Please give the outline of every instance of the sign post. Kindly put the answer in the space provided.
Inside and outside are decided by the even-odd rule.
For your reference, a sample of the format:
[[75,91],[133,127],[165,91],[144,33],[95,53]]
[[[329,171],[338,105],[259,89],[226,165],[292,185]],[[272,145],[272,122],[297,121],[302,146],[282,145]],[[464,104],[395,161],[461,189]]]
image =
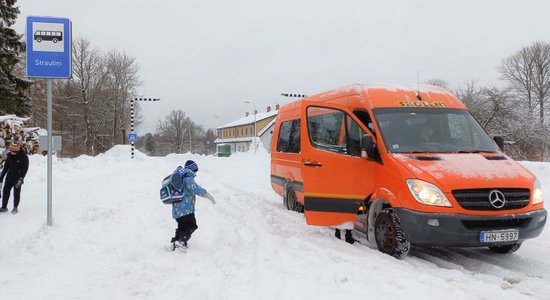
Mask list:
[[32,17],[28,16],[26,22],[27,29],[26,32],[26,71],[27,77],[43,78],[47,79],[47,127],[48,134],[47,139],[47,226],[53,226],[52,215],[52,144],[52,79],[67,79],[72,77],[72,35],[71,20],[64,18],[40,17]]
[[137,101],[152,101],[156,102],[161,100],[158,98],[148,98],[138,97],[134,97],[130,99],[130,116],[131,120],[130,129],[130,133],[128,133],[128,142],[130,142],[131,146],[131,156],[132,160],[134,157],[135,147],[135,143],[137,140],[137,133],[135,133],[134,128],[135,123],[134,122],[135,117],[134,108],[134,102]]

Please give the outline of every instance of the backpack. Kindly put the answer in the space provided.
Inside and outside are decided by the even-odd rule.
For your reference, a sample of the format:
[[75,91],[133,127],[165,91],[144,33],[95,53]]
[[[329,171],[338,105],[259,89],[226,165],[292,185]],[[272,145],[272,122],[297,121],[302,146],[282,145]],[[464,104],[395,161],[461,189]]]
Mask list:
[[160,190],[160,197],[161,201],[165,204],[170,204],[182,201],[184,188],[182,180],[182,174],[178,172],[175,172],[170,175],[164,178],[162,182],[162,186]]

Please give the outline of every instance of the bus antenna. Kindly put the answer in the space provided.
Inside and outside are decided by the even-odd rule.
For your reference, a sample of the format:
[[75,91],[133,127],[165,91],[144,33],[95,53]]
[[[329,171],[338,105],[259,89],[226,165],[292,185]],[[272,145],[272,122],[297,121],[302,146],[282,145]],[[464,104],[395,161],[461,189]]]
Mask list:
[[418,100],[422,101],[422,96],[420,94],[420,87],[419,89],[420,79],[419,72],[417,69],[417,91],[416,96]]

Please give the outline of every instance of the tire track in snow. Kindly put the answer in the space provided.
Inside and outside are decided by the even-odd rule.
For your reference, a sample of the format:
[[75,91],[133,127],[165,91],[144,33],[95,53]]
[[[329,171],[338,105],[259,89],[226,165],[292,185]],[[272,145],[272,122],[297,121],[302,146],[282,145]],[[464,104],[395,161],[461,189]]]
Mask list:
[[[496,285],[503,289],[512,289],[528,297],[537,297],[532,291],[533,284],[542,293],[538,295],[550,295],[547,287],[549,283],[533,273],[533,266],[537,262],[520,259],[516,262],[510,262],[498,254],[485,254],[469,250],[435,251],[417,250],[416,248],[406,260],[419,270],[426,273],[432,272],[434,265],[441,270],[438,271],[450,274],[457,271],[470,278],[474,278],[492,286]],[[282,203],[278,196],[267,197],[265,192],[255,190],[255,192],[245,191],[235,186],[231,186],[232,179],[225,182],[225,176],[210,174],[215,178],[220,190],[226,189],[231,191],[230,200],[232,204],[245,210],[247,215],[244,221],[239,221],[239,226],[258,226],[248,234],[254,234],[254,239],[261,239],[261,235],[269,235],[268,239],[280,240],[284,245],[284,240],[294,235],[303,235],[308,232],[303,216],[286,210]],[[243,218],[241,210],[237,209],[228,212],[228,218]],[[250,247],[249,251],[256,251],[248,254],[255,260],[259,259],[257,249]],[[366,248],[376,252],[376,247],[366,243]],[[257,199],[256,205],[250,207],[252,199]],[[331,255],[335,261],[341,259],[338,255]],[[306,255],[307,249],[301,249],[301,254]],[[341,241],[334,240],[329,242],[336,244]],[[528,285],[523,284],[524,281],[529,281]],[[243,182],[248,181],[243,175]],[[495,255],[502,257],[502,259],[495,258]],[[297,229],[296,225],[304,228]],[[287,226],[288,223],[296,226]],[[225,170],[221,168],[222,175]],[[451,279],[454,275],[448,275]]]
[[506,255],[494,253],[488,249],[457,249],[435,248],[423,248],[413,247],[409,255],[414,259],[418,259],[418,263],[415,263],[419,269],[426,269],[427,272],[434,265],[440,268],[452,271],[458,271],[477,278],[489,284],[499,284],[502,289],[513,289],[524,295],[538,299],[548,299],[550,296],[550,282],[548,278],[544,278],[543,274],[548,266],[539,262],[521,256],[516,253]]

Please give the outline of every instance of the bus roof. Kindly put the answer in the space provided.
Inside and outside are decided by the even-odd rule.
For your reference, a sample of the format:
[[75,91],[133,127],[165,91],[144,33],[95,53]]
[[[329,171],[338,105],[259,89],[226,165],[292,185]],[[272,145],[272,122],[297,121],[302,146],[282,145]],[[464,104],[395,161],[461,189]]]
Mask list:
[[[390,83],[363,83],[359,84],[354,84],[335,89],[306,98],[305,101],[331,102],[349,106],[366,107],[370,108],[393,107],[417,107],[440,108],[461,108],[466,109],[466,106],[449,91],[440,87],[429,85],[398,84]],[[341,98],[346,96],[361,96],[359,97],[347,97],[347,100]]]

